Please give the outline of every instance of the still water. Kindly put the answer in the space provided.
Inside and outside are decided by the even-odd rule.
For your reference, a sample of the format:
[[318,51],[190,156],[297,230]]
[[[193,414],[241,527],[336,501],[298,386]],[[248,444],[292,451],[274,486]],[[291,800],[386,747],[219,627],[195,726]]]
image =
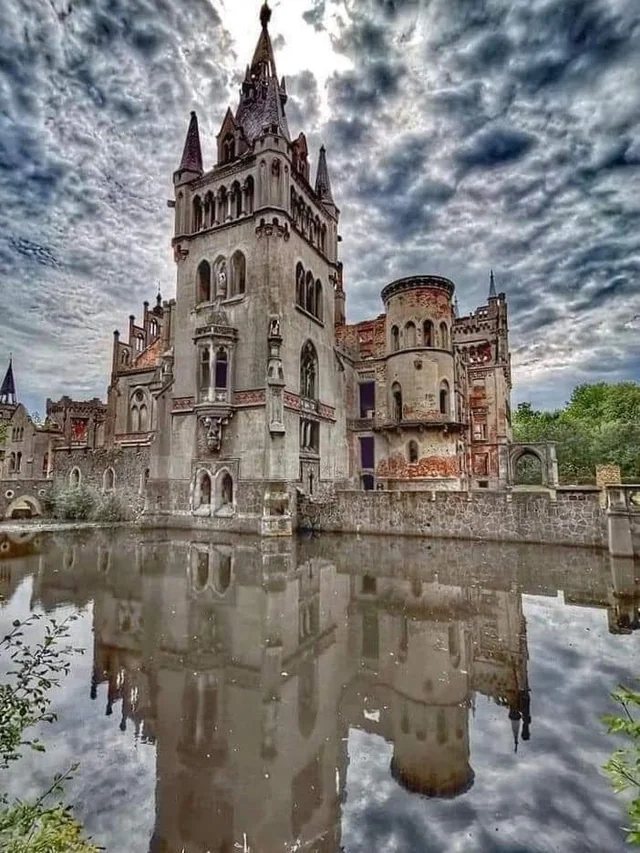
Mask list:
[[638,586],[633,567],[592,551],[424,540],[342,537],[260,541],[245,537],[202,537],[174,532],[4,535],[0,532],[0,628],[34,610],[59,617],[78,612],[71,639],[86,649],[53,699],[60,720],[44,730],[48,752],[28,755],[9,772],[11,794],[37,796],[56,773],[78,760],[81,768],[67,788],[68,798],[95,841],[112,853],[230,853],[405,851],[537,853],[625,852],[625,810],[600,769],[615,746],[600,718],[614,707],[608,697],[620,682],[630,684],[639,673]]

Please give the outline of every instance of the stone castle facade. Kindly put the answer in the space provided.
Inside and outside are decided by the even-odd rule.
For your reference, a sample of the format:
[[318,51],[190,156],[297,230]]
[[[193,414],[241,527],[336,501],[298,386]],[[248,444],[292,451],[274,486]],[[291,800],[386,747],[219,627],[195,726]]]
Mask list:
[[[177,271],[176,299],[145,304],[140,322],[130,316],[128,334],[114,333],[112,366],[107,402],[47,401],[47,412],[40,456],[30,450],[31,473],[122,492],[131,506],[156,517],[185,516],[218,528],[286,534],[294,527],[297,494],[320,494],[336,488],[465,490],[506,488],[510,480],[510,362],[506,300],[491,277],[488,302],[468,316],[459,316],[452,281],[435,275],[418,275],[391,282],[382,290],[383,313],[371,320],[347,325],[345,314],[346,289],[338,253],[340,212],[333,197],[325,148],[320,148],[314,182],[311,178],[305,135],[292,139],[285,114],[286,84],[277,74],[268,26],[271,13],[266,3],[261,10],[261,33],[234,112],[227,110],[218,135],[216,165],[205,170],[197,118],[192,112],[180,165],[174,175],[174,255]],[[5,444],[3,478],[20,478],[11,454],[20,451]]]

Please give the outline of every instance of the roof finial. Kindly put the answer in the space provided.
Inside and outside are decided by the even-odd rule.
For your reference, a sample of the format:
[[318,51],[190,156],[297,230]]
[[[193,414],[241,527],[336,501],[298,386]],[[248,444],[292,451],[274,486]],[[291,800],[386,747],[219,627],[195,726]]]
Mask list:
[[261,8],[260,13],[260,20],[262,27],[266,29],[271,19],[272,11],[265,0]]

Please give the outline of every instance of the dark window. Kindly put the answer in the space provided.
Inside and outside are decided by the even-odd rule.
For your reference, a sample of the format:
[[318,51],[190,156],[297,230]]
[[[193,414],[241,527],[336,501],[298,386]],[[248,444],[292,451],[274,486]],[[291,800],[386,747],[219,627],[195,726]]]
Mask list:
[[393,416],[394,421],[398,422],[403,419],[403,403],[401,386],[397,383],[392,384]]
[[359,398],[360,418],[370,418],[374,417],[375,411],[375,381],[369,381],[359,383]]
[[359,438],[360,446],[360,450],[361,468],[366,469],[374,469],[375,465],[375,459],[374,440],[373,436],[365,436]]
[[215,369],[215,387],[218,389],[226,389],[228,381],[228,365],[227,354],[224,349],[219,349],[216,354]]
[[410,441],[408,447],[408,458],[410,463],[418,463],[419,453],[418,446],[416,441]]

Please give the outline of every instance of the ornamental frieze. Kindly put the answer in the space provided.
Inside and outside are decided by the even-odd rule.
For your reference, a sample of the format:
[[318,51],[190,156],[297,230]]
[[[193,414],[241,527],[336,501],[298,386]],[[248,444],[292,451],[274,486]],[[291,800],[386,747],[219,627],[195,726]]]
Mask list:
[[172,412],[188,412],[193,410],[195,403],[195,397],[183,397],[181,398],[174,398],[172,402]]
[[264,389],[258,389],[254,390],[250,390],[235,392],[233,396],[233,404],[236,406],[243,406],[247,407],[264,405],[266,402],[266,394]]

